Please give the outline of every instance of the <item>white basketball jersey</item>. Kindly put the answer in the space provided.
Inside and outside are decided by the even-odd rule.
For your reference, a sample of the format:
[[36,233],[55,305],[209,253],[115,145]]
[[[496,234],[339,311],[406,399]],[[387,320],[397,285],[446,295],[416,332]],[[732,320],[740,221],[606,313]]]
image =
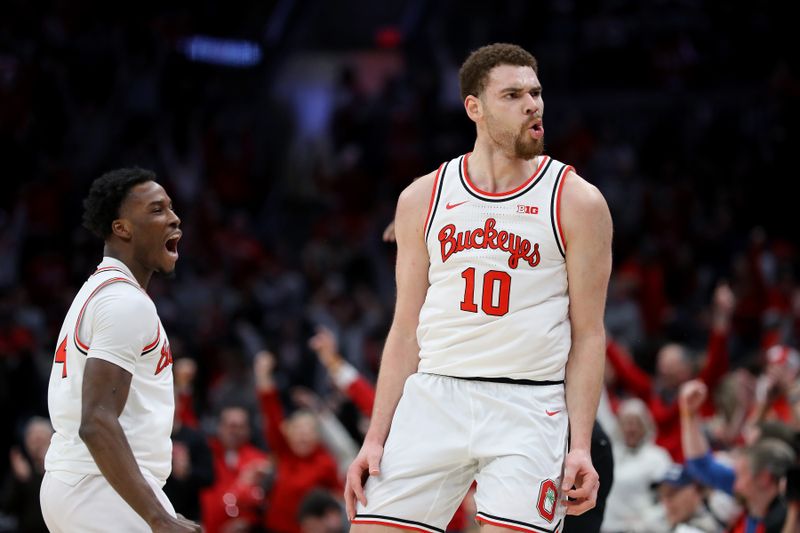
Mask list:
[[87,358],[96,357],[116,364],[133,375],[126,404],[120,416],[119,421],[141,470],[163,484],[171,471],[171,433],[174,409],[172,357],[168,341],[153,303],[137,282],[125,264],[107,256],[85,283],[73,301],[60,331],[48,391],[49,414],[55,431],[45,461],[46,470],[78,474],[101,474],[88,449],[78,434],[81,420],[83,374]]
[[511,191],[500,193],[481,192],[469,179],[467,154],[443,164],[437,172],[425,228],[425,237],[430,259],[428,292],[421,311],[417,335],[420,351],[419,371],[457,377],[507,378],[543,381],[562,380],[571,342],[566,264],[558,211],[561,186],[570,167],[547,156],[540,156],[535,174]]

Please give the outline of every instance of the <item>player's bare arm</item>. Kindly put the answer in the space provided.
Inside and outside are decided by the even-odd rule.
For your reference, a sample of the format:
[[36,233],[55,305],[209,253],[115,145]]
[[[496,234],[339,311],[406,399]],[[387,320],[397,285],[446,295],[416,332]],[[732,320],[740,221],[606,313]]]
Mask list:
[[572,500],[567,502],[569,514],[580,514],[594,507],[599,486],[598,476],[591,463],[590,450],[592,429],[601,390],[604,362],[605,338],[603,319],[607,288],[612,264],[611,256],[612,222],[608,207],[602,195],[595,187],[571,171],[563,186],[561,204],[561,221],[566,243],[566,264],[569,287],[570,315],[572,343],[566,368],[566,399],[570,423],[570,451],[566,458],[563,491]]
[[87,446],[101,472],[112,486],[122,497],[150,526],[154,532],[200,532],[201,528],[191,522],[170,516],[155,495],[140,471],[118,419],[124,408],[128,397],[132,375],[121,367],[98,358],[89,358],[86,363],[82,391],[82,411],[79,435]]
[[424,302],[428,287],[429,258],[424,239],[424,226],[436,173],[431,173],[410,184],[400,195],[395,216],[395,232],[397,243],[396,284],[397,295],[394,318],[384,347],[376,390],[376,396],[370,426],[361,450],[348,471],[345,490],[345,498],[348,517],[352,520],[355,515],[356,499],[366,504],[363,486],[366,475],[378,475],[384,443],[388,435],[393,415],[401,396],[405,380],[417,371],[419,360],[419,348],[416,335],[420,311]]

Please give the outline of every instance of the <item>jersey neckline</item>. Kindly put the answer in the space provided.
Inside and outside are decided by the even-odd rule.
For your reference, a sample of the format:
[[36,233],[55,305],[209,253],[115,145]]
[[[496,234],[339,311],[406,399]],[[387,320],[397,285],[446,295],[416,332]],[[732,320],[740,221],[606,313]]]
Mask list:
[[468,191],[476,195],[490,199],[505,199],[521,191],[530,185],[535,182],[536,178],[541,176],[546,164],[550,157],[546,155],[541,156],[541,160],[533,174],[521,184],[510,190],[501,192],[490,192],[480,189],[471,179],[468,172],[468,159],[472,152],[468,152],[463,157],[461,166],[464,179],[463,182]]

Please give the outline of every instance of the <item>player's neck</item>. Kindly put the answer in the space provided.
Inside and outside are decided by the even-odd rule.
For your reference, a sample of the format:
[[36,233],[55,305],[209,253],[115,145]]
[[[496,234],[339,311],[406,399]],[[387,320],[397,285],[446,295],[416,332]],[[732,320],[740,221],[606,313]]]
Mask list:
[[106,243],[103,254],[108,257],[116,259],[125,264],[130,270],[136,280],[142,288],[146,290],[153,271],[145,267],[133,258],[133,254],[126,250],[121,250],[116,247]]
[[484,191],[492,193],[510,191],[525,182],[535,171],[541,159],[541,155],[529,160],[521,159],[510,155],[493,146],[477,140],[473,151],[469,156],[467,169],[470,179],[475,186]]

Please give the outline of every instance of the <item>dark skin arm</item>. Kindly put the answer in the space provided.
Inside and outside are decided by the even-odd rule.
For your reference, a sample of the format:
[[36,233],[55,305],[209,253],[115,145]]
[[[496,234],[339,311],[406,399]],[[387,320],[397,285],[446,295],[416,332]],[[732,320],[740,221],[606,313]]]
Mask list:
[[118,419],[124,409],[129,392],[132,376],[129,372],[114,364],[97,358],[88,358],[85,366],[82,393],[82,411],[79,435],[86,445],[104,477],[114,489],[147,523],[155,533],[178,533],[203,531],[200,526],[181,517],[175,518],[168,513],[156,496],[139,469],[132,451]]

